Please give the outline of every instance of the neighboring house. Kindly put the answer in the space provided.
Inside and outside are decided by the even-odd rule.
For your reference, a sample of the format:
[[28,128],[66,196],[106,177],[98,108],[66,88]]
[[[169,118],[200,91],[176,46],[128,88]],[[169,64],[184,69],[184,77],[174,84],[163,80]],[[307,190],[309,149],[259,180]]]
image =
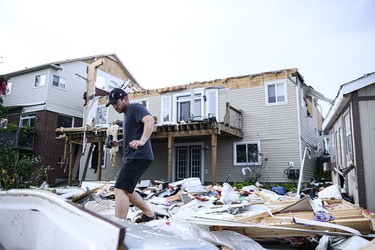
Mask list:
[[326,163],[326,169],[332,171],[332,181],[339,186],[341,190],[353,199],[355,203],[374,212],[375,210],[375,194],[374,190],[375,186],[375,71],[348,83],[341,85],[337,95],[323,123],[323,128],[330,130],[330,146],[329,150],[331,162]]
[[[85,103],[93,101],[89,98],[84,99],[84,96],[89,97],[95,92],[95,85],[106,91],[96,91],[100,95],[107,95],[111,89],[128,84],[135,86],[137,90],[141,89],[135,80],[115,54],[107,54],[50,63],[14,72],[4,75],[6,82],[6,91],[2,91],[3,105],[9,108],[8,123],[13,123],[20,127],[25,125],[35,127],[37,132],[33,142],[25,146],[19,143],[17,136],[0,141],[19,150],[20,154],[31,154],[41,156],[42,160],[41,164],[45,166],[52,166],[55,170],[47,177],[51,184],[68,179],[67,167],[73,155],[78,156],[82,154],[82,149],[74,141],[56,140],[56,128],[62,128],[81,127],[83,123],[84,107]],[[70,155],[64,154],[67,150],[69,145]],[[93,86],[86,94],[89,84]],[[107,113],[100,113],[103,118]],[[96,107],[101,110],[104,105]],[[103,119],[96,119],[102,122]]]
[[[156,120],[156,124],[152,139],[155,162],[142,178],[153,180],[157,179],[175,181],[191,177],[201,178],[202,183],[239,182],[249,179],[257,179],[261,182],[272,183],[297,182],[301,165],[304,161],[303,181],[310,181],[316,171],[316,158],[323,154],[322,116],[319,110],[318,100],[330,101],[311,87],[306,85],[298,70],[289,69],[188,84],[138,92],[129,93],[130,102],[140,102],[147,107]],[[114,180],[121,164],[121,152],[115,153],[116,165],[110,166],[108,149],[100,172],[94,173],[85,166],[90,162],[88,158],[81,160],[80,180]],[[85,138],[97,136],[102,145],[105,140],[107,131],[86,131]],[[115,114],[113,107],[108,108],[108,124],[123,118]],[[63,133],[82,140],[82,128],[80,137],[77,128]]]

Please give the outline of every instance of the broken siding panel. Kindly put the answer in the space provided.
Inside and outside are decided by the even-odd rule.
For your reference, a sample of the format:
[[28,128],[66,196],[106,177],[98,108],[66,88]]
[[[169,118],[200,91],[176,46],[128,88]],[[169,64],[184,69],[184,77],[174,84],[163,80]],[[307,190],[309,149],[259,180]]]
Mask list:
[[[323,146],[323,141],[321,136],[321,140],[322,141],[318,140],[319,134],[317,120],[313,119],[319,115],[319,114],[315,105],[311,103],[311,99],[307,98],[308,105],[305,103],[299,104],[298,106],[300,110],[301,141],[300,157],[302,161],[302,159],[305,147],[308,147],[311,151],[310,155],[311,159],[306,156],[305,159],[304,169],[303,176],[303,181],[310,181],[316,171],[316,156],[314,148],[318,148],[318,143],[320,143],[320,148],[324,147]],[[300,167],[300,163],[299,165],[296,167]]]

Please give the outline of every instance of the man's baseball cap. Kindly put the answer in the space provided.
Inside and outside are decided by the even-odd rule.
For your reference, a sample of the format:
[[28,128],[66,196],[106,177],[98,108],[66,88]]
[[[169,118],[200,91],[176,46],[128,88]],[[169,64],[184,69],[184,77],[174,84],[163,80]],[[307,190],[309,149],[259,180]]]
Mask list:
[[117,103],[118,100],[123,98],[128,95],[127,94],[125,91],[119,88],[114,88],[109,94],[109,100],[107,104],[106,105],[107,108],[109,105],[113,105],[113,104]]

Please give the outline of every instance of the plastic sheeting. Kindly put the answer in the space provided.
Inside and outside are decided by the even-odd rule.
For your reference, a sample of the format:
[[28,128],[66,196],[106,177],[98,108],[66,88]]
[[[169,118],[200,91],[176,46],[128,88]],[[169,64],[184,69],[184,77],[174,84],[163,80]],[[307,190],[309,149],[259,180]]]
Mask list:
[[224,245],[232,249],[241,250],[246,250],[250,249],[255,250],[265,250],[260,244],[244,235],[231,231],[224,230],[220,231],[210,231],[208,227],[198,225],[179,221],[172,218],[167,221],[165,220],[158,220],[149,222],[147,225],[157,229],[168,231],[173,233],[183,238],[188,239],[200,239],[216,245]]

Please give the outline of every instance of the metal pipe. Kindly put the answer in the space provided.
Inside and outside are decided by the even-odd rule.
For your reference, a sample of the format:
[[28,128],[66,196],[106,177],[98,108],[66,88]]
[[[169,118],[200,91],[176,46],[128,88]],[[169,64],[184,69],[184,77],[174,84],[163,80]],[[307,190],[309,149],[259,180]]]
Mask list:
[[297,192],[297,197],[300,194],[302,181],[303,181],[303,173],[304,165],[307,151],[308,152],[312,152],[307,148],[309,147],[305,147],[300,168],[299,178]]

